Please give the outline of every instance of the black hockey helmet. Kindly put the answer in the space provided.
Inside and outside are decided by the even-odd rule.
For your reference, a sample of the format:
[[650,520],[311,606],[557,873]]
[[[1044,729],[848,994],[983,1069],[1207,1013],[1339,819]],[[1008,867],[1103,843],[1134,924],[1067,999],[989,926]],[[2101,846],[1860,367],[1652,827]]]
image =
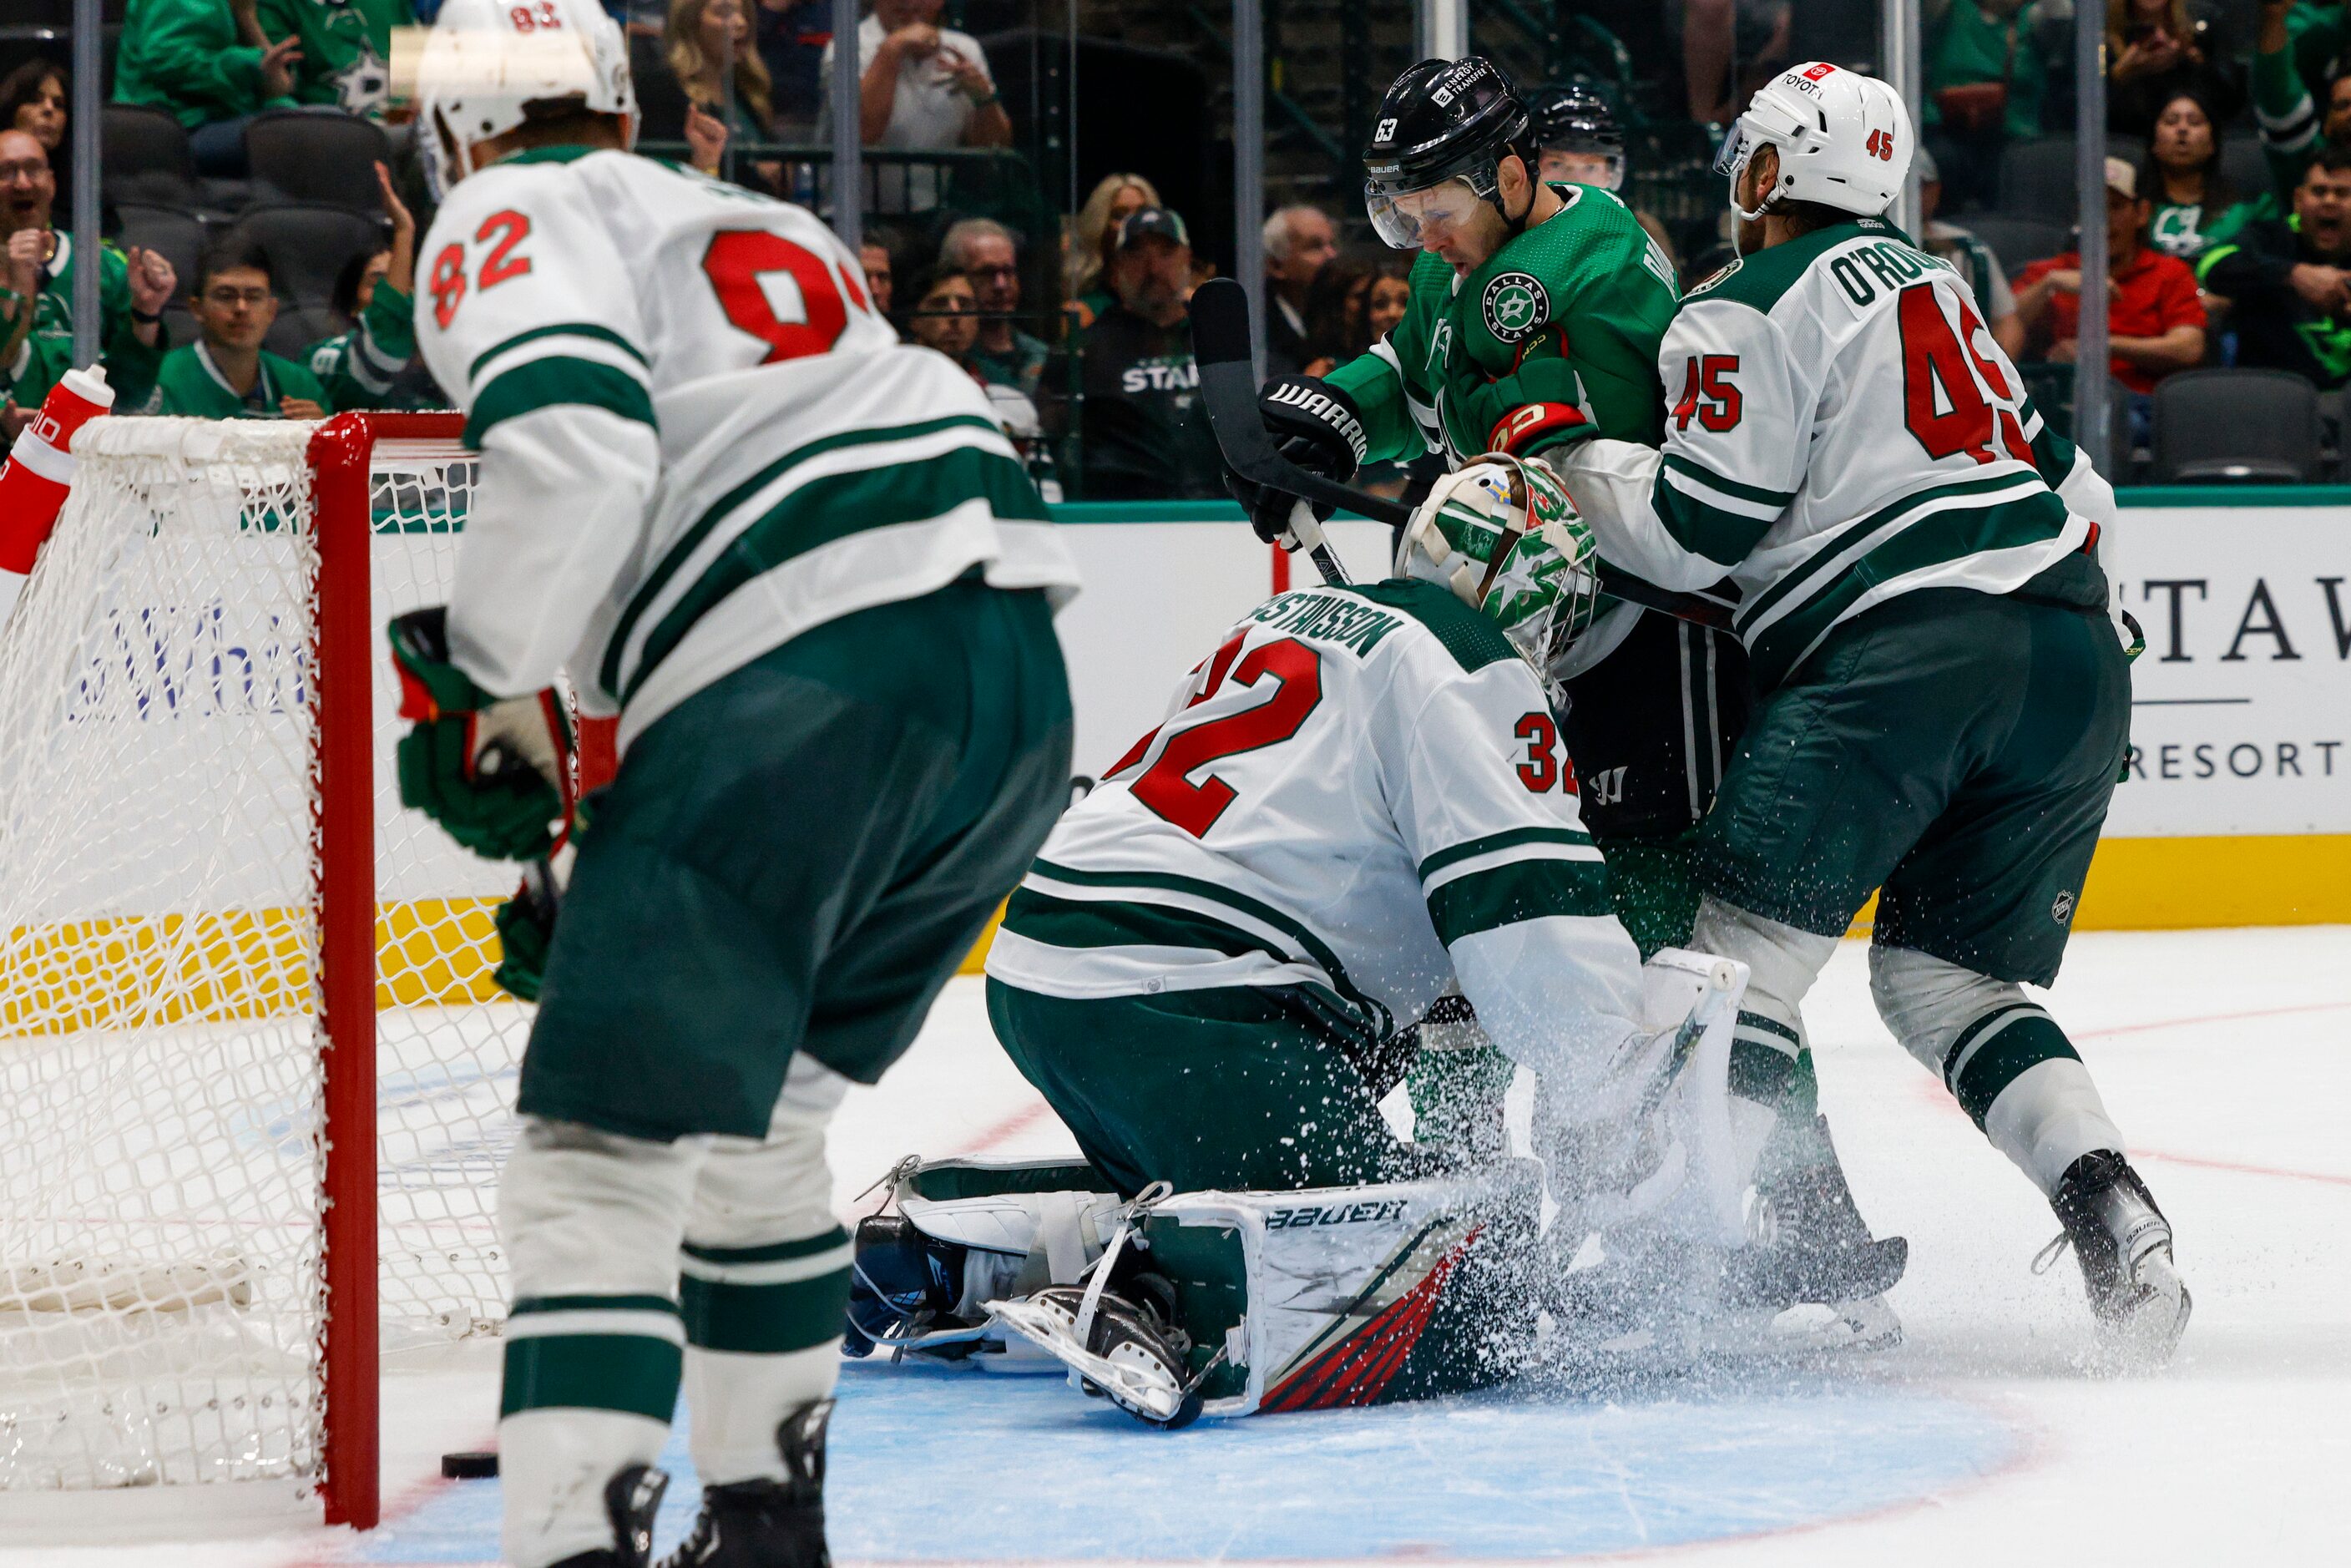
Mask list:
[[1536,162],[1528,109],[1503,70],[1483,57],[1471,56],[1457,61],[1430,59],[1411,66],[1389,89],[1379,108],[1374,136],[1364,155],[1367,207],[1382,239],[1400,249],[1418,245],[1418,224],[1415,215],[1395,209],[1395,198],[1458,178],[1500,212],[1498,167],[1504,156],[1520,155],[1532,172]]
[[1626,167],[1625,134],[1608,100],[1585,82],[1575,81],[1541,86],[1527,95],[1534,141],[1541,151],[1604,160],[1605,178],[1583,181],[1613,189],[1621,188]]

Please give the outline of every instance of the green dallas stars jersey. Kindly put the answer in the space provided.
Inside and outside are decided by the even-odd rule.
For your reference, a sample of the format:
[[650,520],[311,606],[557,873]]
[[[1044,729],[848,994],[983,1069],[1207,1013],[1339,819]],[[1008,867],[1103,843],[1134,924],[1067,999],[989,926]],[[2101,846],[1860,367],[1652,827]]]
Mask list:
[[263,31],[274,43],[298,35],[302,57],[295,68],[294,98],[302,104],[337,107],[351,114],[380,119],[387,107],[390,90],[389,49],[392,31],[417,26],[412,0],[257,0],[256,16]]
[[1662,398],[1656,350],[1677,306],[1672,267],[1628,209],[1610,193],[1592,187],[1555,185],[1566,207],[1505,243],[1486,263],[1461,278],[1440,257],[1424,253],[1413,267],[1406,316],[1384,339],[1325,378],[1352,395],[1365,420],[1371,461],[1409,460],[1426,450],[1442,450],[1455,465],[1498,447],[1523,455],[1595,434],[1655,444],[1661,434]]

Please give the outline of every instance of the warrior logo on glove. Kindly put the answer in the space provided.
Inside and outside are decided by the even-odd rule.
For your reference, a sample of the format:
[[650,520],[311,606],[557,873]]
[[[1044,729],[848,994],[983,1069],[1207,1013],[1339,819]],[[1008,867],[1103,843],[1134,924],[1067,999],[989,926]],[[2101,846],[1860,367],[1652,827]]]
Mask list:
[[1406,527],[1398,543],[1395,574],[1439,583],[1493,621],[1549,687],[1556,688],[1551,672],[1593,617],[1598,592],[1593,539],[1558,478],[1542,461],[1491,453],[1440,481]]

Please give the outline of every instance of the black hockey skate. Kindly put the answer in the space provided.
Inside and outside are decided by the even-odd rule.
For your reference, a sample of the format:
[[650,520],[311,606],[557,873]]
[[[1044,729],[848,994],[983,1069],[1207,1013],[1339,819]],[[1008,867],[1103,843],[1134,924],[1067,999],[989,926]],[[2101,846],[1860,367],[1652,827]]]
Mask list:
[[897,1354],[914,1353],[947,1360],[962,1359],[982,1349],[987,1323],[987,1314],[961,1315],[956,1309],[964,1296],[967,1249],[927,1236],[903,1215],[883,1213],[860,1221],[854,1237],[853,1267],[842,1348],[844,1354],[862,1359],[880,1348]]
[[665,1472],[644,1466],[632,1466],[621,1471],[608,1483],[604,1495],[607,1511],[614,1531],[616,1546],[573,1555],[554,1564],[552,1568],[646,1568],[651,1560],[652,1536],[654,1519],[670,1479]]
[[1017,1301],[992,1302],[1003,1325],[1040,1346],[1079,1374],[1084,1392],[1102,1396],[1146,1423],[1172,1429],[1187,1426],[1201,1415],[1205,1401],[1200,1386],[1205,1375],[1188,1372],[1189,1338],[1174,1323],[1174,1289],[1158,1276],[1139,1272],[1124,1281],[1125,1292],[1102,1291],[1083,1336],[1078,1331],[1089,1286],[1053,1286]]
[[2170,1358],[2192,1310],[2192,1300],[2175,1270],[2170,1227],[2141,1178],[2119,1153],[2095,1150],[2067,1167],[2050,1202],[2065,1230],[2035,1260],[2035,1271],[2045,1270],[2070,1245],[2080,1263],[2090,1304],[2104,1339],[2127,1366],[2158,1367]]
[[831,1568],[823,1517],[826,1428],[834,1402],[826,1398],[799,1408],[781,1424],[776,1435],[787,1473],[784,1480],[758,1479],[705,1488],[695,1530],[684,1542],[662,1561],[659,1568]]
[[[1828,1161],[1770,1177],[1759,1184],[1752,1244],[1733,1256],[1726,1270],[1722,1293],[1727,1305],[1782,1308],[1809,1303],[1834,1306],[1880,1296],[1898,1282],[1907,1267],[1907,1243],[1902,1237],[1875,1239],[1856,1207],[1840,1165],[1832,1156]],[[1830,1137],[1824,1118],[1817,1124],[1818,1137],[1826,1147]]]

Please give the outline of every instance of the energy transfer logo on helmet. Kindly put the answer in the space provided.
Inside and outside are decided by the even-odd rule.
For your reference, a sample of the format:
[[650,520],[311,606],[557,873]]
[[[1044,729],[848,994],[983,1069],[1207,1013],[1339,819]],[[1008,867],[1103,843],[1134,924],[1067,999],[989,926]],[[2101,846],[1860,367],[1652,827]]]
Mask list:
[[[1883,214],[1901,191],[1917,142],[1908,110],[1891,87],[1877,78],[1821,62],[1794,65],[1757,92],[1723,141],[1714,170],[1730,180],[1732,209],[1750,224],[1783,200],[1816,203],[1859,216],[1874,217]],[[1770,190],[1757,192],[1752,210],[1739,205],[1738,185],[1745,167],[1761,147],[1775,149],[1780,170]]]
[[1490,61],[1474,55],[1457,61],[1426,59],[1406,69],[1387,90],[1375,118],[1374,133],[1364,154],[1367,208],[1382,240],[1398,249],[1417,247],[1423,214],[1414,206],[1398,207],[1397,198],[1459,181],[1464,205],[1481,200],[1500,209],[1498,167],[1502,157],[1515,154],[1526,159],[1531,173],[1535,164],[1528,111],[1507,76]]
[[436,195],[475,171],[474,145],[513,131],[529,120],[580,110],[622,118],[632,144],[638,118],[624,39],[617,24],[593,0],[537,0],[526,5],[493,0],[445,0],[409,72],[407,31],[394,37],[394,85],[413,79],[420,141]]
[[1556,682],[1550,673],[1592,618],[1597,597],[1593,538],[1553,472],[1542,461],[1491,453],[1440,480],[1410,521],[1398,544],[1395,574],[1439,584],[1494,622],[1557,698]]

